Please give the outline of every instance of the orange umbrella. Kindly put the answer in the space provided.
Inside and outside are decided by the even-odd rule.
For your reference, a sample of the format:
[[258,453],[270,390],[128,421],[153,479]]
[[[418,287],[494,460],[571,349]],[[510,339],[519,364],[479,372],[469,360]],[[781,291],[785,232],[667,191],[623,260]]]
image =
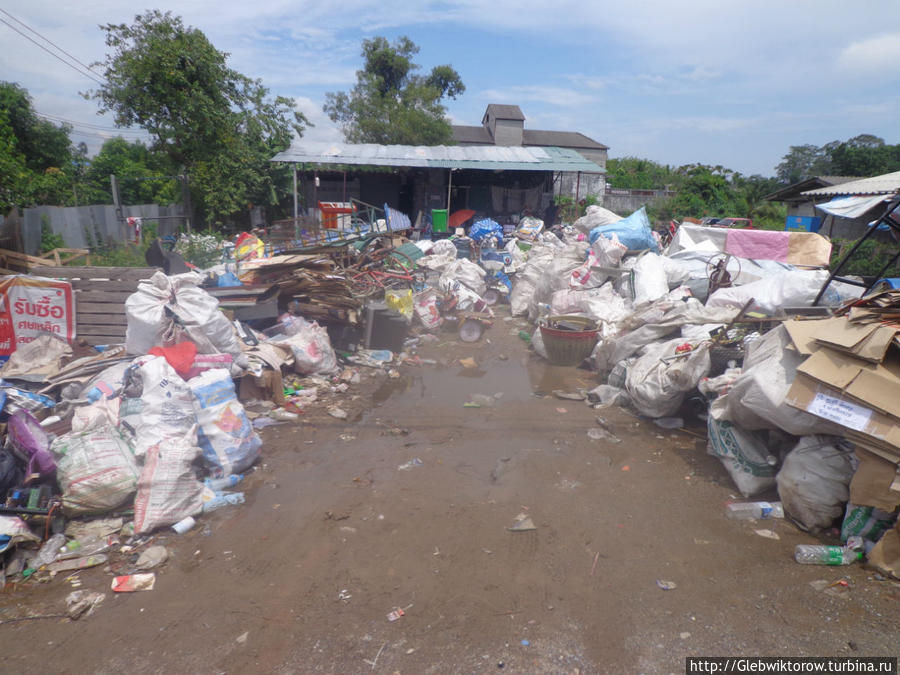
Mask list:
[[453,213],[449,216],[448,227],[452,230],[463,225],[464,223],[475,215],[475,211],[470,209],[462,209],[464,210],[459,210]]

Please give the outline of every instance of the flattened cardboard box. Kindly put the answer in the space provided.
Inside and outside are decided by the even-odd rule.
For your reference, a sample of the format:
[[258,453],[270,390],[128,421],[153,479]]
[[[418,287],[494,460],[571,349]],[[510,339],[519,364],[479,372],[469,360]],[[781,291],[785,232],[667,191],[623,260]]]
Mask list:
[[808,358],[797,370],[813,379],[840,390],[844,393],[886,414],[900,418],[900,359],[892,355],[881,364],[876,365],[829,349],[821,349]]
[[900,476],[897,464],[888,460],[873,452],[863,446],[857,445],[855,452],[859,463],[850,484],[850,501],[854,504],[878,508],[889,513],[894,511],[900,503]]
[[[799,372],[785,398],[785,403],[799,409],[836,423],[848,429],[846,436],[879,450],[879,454],[895,462],[900,460],[900,420],[897,416],[879,411],[866,401],[850,395],[840,389],[818,381],[804,373]],[[895,398],[900,398],[900,389],[894,389]]]

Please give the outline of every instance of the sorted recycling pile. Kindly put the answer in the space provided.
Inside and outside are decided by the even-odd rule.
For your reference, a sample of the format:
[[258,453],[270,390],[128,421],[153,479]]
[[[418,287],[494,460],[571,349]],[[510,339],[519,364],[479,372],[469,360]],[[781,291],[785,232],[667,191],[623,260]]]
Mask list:
[[[403,326],[399,337],[369,325],[347,338],[342,329],[362,323],[366,307],[333,260],[319,256],[254,254],[240,266],[217,266],[218,285],[272,286],[280,296],[277,316],[264,331],[228,318],[197,272],[152,275],[125,302],[126,342],[99,350],[76,347],[47,333],[21,344],[1,370],[7,448],[0,452],[0,493],[7,496],[0,534],[6,580],[46,577],[105,564],[115,591],[147,590],[153,586],[152,568],[165,562],[166,554],[150,544],[161,527],[184,533],[206,512],[244,502],[242,492],[233,490],[261,455],[260,427],[293,420],[315,403],[337,420],[350,416],[341,401],[367,368],[398,378],[397,363],[418,362],[411,349],[441,329],[456,328],[462,341],[478,341],[498,301],[508,301],[513,316],[529,318],[535,328],[525,336],[540,357],[560,359],[556,330],[591,341],[573,363],[596,370],[599,387],[585,394],[592,405],[626,405],[666,427],[689,407],[707,421],[709,452],[719,458],[745,498],[777,489],[787,517],[811,533],[823,532],[843,518],[842,541],[861,536],[870,561],[884,572],[900,576],[900,530],[894,528],[900,502],[899,343],[893,323],[900,317],[900,293],[888,292],[847,304],[859,291],[832,285],[824,303],[842,309],[818,319],[793,319],[790,309],[810,306],[827,276],[828,240],[810,233],[732,231],[684,225],[664,252],[643,208],[625,219],[594,205],[574,224],[546,230],[541,220],[524,217],[511,235],[491,219],[478,220],[465,236],[403,244],[417,247],[415,264],[424,271],[425,286],[413,281],[384,291],[387,317]],[[72,599],[73,614],[90,613],[100,600],[79,596]],[[594,430],[597,440],[619,440],[602,430]],[[493,399],[465,404],[493,406]]]

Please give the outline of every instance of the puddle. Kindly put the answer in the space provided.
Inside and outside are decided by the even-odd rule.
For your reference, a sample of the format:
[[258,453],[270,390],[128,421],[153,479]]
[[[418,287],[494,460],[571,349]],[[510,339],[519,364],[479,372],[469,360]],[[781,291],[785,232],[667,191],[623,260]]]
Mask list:
[[596,378],[593,373],[573,367],[555,366],[537,357],[529,356],[523,359],[495,360],[482,365],[477,369],[426,367],[416,374],[387,381],[373,394],[373,405],[379,407],[390,401],[391,405],[414,405],[426,402],[431,405],[459,407],[474,394],[491,395],[502,394],[498,402],[498,406],[508,402],[525,402],[535,395],[552,395],[553,390],[574,391],[596,387]]

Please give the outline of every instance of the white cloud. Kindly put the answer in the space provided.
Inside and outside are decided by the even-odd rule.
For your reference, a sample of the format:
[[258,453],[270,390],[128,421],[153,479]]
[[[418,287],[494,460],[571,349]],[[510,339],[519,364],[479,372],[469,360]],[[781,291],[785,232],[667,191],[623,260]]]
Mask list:
[[479,99],[489,103],[505,103],[518,104],[531,101],[542,102],[550,106],[573,107],[588,105],[596,102],[596,97],[575,89],[551,86],[529,85],[521,85],[495,89],[489,89],[481,91],[476,94]]
[[870,38],[852,43],[841,51],[837,59],[838,66],[841,70],[852,74],[873,77],[892,75],[896,77],[898,64],[900,60],[900,33],[893,33]]

